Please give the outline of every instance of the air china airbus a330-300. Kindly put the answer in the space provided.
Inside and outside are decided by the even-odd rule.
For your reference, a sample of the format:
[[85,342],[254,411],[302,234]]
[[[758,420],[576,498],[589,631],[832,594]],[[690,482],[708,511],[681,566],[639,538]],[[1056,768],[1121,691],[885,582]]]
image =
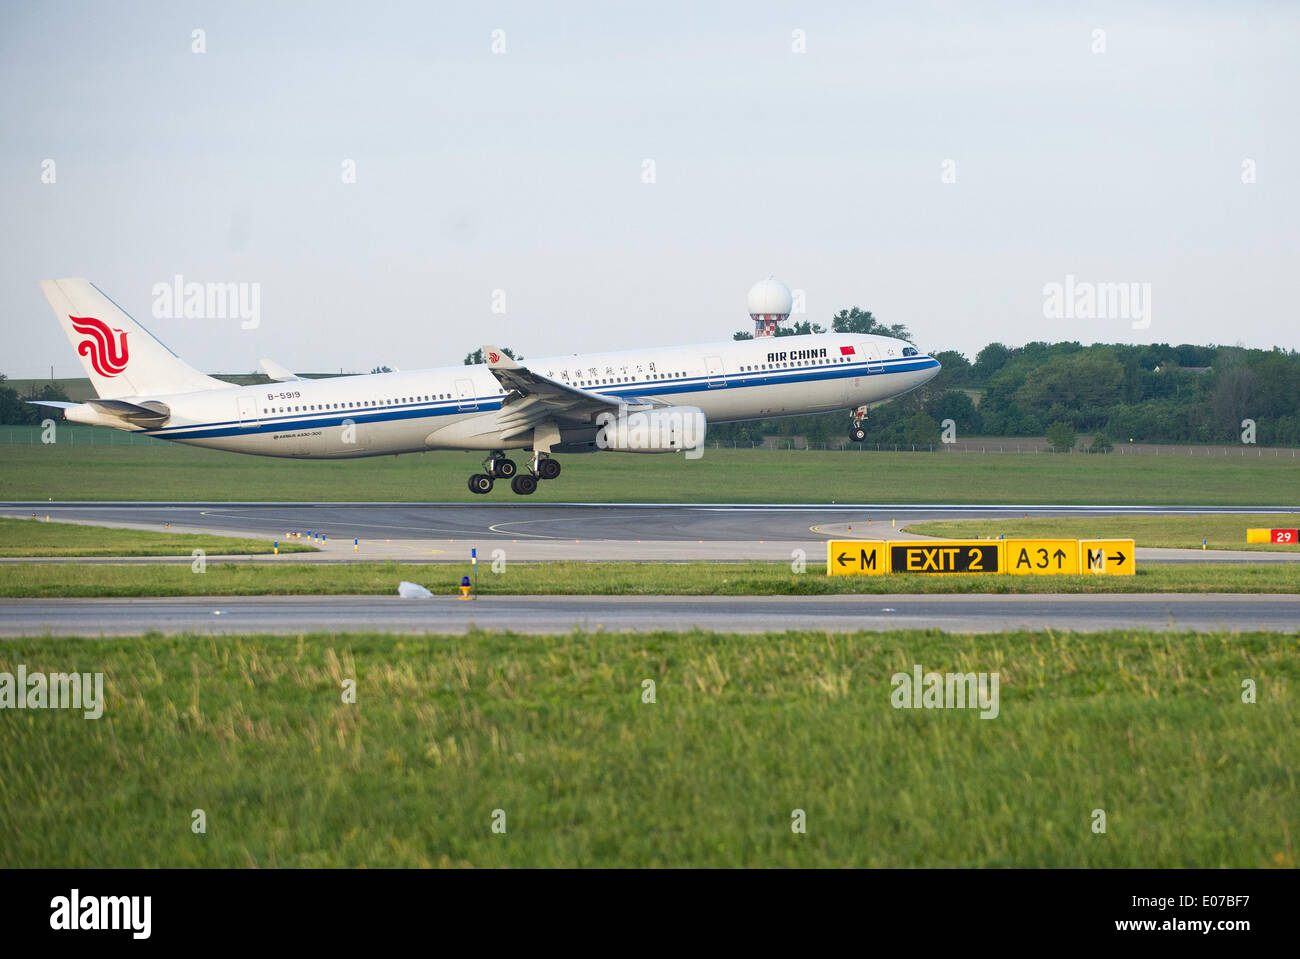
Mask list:
[[[496,479],[508,479],[514,492],[527,495],[561,473],[555,454],[602,451],[701,454],[707,424],[843,410],[852,412],[851,439],[861,441],[867,407],[919,387],[938,373],[941,364],[902,340],[874,335],[822,333],[686,346],[555,357],[517,362],[495,347],[483,346],[484,364],[320,379],[300,378],[268,360],[261,361],[273,384],[234,386],[201,373],[176,356],[88,280],[43,280],[42,289],[81,360],[98,398],[81,403],[54,403],[71,422],[107,426],[191,445],[266,456],[331,459],[442,450],[485,451],[484,471],[468,478],[474,493],[490,493]],[[509,450],[531,451],[522,471],[506,454]]]

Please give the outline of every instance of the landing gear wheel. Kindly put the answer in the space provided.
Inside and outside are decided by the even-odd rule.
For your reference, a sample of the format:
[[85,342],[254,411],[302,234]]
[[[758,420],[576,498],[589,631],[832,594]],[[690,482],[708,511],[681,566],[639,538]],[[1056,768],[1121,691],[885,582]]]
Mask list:
[[485,474],[495,479],[508,479],[514,476],[518,470],[515,463],[506,457],[504,452],[499,450],[489,453],[483,462],[483,467]]
[[558,477],[561,471],[561,465],[557,460],[549,459],[542,460],[538,467],[538,474],[541,479],[548,480],[552,480]]
[[863,442],[866,437],[866,430],[860,426],[856,425],[850,428],[849,434],[850,440],[854,442]]
[[523,495],[530,495],[536,491],[538,484],[537,478],[530,473],[520,473],[515,475],[511,482],[511,488],[516,494]]
[[478,473],[480,474],[473,474],[469,479],[469,488],[471,492],[478,494],[485,494],[490,493],[493,488],[494,482],[492,477],[486,474]]

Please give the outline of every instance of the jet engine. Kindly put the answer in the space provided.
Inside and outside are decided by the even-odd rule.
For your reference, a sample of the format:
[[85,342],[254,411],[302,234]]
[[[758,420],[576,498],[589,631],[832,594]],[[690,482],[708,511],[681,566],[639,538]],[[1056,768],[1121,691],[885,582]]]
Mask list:
[[603,450],[645,453],[659,453],[702,450],[707,426],[705,414],[700,408],[691,406],[670,406],[634,411],[622,410],[598,414],[597,421],[596,445]]

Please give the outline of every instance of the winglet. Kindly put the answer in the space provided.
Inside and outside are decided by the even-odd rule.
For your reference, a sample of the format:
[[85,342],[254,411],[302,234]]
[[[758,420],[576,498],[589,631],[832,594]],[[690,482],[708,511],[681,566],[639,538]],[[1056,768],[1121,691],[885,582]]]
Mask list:
[[486,362],[491,370],[516,370],[524,368],[499,348],[489,345],[484,345],[481,349]]
[[291,371],[272,360],[263,358],[259,361],[263,370],[270,379],[279,382],[289,382],[298,381],[302,379]]

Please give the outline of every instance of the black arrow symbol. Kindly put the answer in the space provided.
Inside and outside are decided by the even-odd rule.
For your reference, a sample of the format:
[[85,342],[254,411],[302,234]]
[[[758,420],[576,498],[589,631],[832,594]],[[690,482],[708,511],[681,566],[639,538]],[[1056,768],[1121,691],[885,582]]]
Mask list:
[[1116,565],[1122,565],[1127,555],[1122,553],[1118,553],[1108,557],[1109,560],[1116,563]]
[[1066,557],[1064,551],[1059,548],[1053,555],[1058,561],[1058,567],[1063,566],[1063,561]]
[[842,566],[847,564],[846,558],[848,554],[843,552],[837,556],[837,563]]

